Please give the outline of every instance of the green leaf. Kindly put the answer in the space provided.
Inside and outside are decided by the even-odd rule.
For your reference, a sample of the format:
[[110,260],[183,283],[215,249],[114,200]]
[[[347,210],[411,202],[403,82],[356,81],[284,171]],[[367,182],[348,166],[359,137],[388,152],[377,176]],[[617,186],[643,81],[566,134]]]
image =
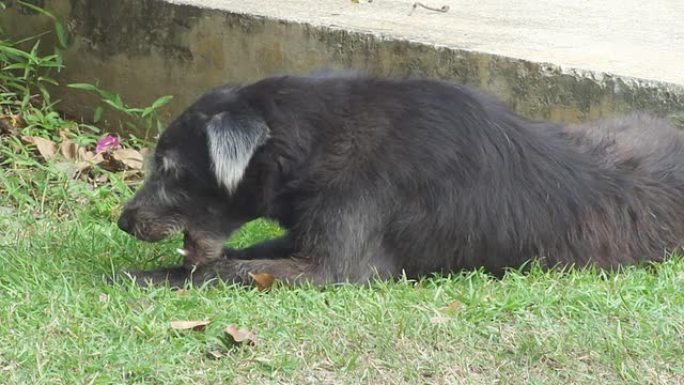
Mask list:
[[14,63],[2,68],[4,70],[23,69],[28,65],[25,63]]
[[21,103],[21,108],[23,109],[27,109],[25,108],[29,105],[30,99],[30,95],[27,91],[24,95],[24,96]]
[[55,47],[55,62],[57,66],[58,70],[58,72],[64,67],[63,62],[63,58],[62,51],[57,47]]
[[94,110],[93,121],[94,123],[98,123],[100,120],[103,112],[103,108],[100,106],[99,106]]
[[33,46],[30,52],[29,56],[29,60],[35,63],[38,63],[39,59],[38,52],[40,44],[40,40],[37,40]]
[[92,91],[98,91],[97,87],[91,84],[87,83],[71,83],[66,85],[68,86],[66,87],[77,89]]
[[[79,127],[83,128],[91,132],[96,134],[100,132],[100,128],[97,127],[92,125],[86,124],[79,124]],[[100,108],[101,110],[101,107],[97,107]]]
[[118,110],[118,108],[111,100],[107,99],[103,99],[103,102],[108,105]]
[[55,16],[53,14],[46,10],[35,5],[25,2],[26,1],[17,0],[17,4],[18,3],[34,11],[50,18],[54,20],[56,20]]
[[37,80],[41,82],[45,82],[51,84],[55,86],[59,86],[58,82],[51,78],[47,77],[40,76]]
[[19,49],[4,45],[0,45],[0,52],[2,52],[12,57],[20,57],[29,60],[31,60],[31,56],[30,54]]
[[167,104],[173,97],[172,95],[166,95],[161,97],[154,101],[151,107],[152,109],[156,109],[161,107]]
[[121,109],[124,109],[124,104],[122,100],[120,95],[116,94],[114,99],[114,103]]
[[154,112],[154,109],[151,107],[146,107],[142,112],[141,117],[144,118],[146,117],[153,112]]
[[140,115],[144,110],[140,108],[126,108],[126,110],[129,114],[134,115]]
[[98,88],[97,91],[100,95],[103,100],[114,100],[116,97],[117,96],[113,93]]
[[55,32],[57,36],[59,43],[60,47],[65,48],[67,47],[68,42],[67,40],[67,36],[62,24],[59,21],[55,20]]

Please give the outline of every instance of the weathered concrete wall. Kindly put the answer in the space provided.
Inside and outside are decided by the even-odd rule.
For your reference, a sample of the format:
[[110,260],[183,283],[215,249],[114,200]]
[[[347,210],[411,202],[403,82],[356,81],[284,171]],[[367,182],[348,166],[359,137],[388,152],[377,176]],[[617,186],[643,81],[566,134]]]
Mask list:
[[[91,82],[122,95],[129,105],[148,105],[160,95],[171,94],[175,97],[162,116],[167,120],[176,115],[205,89],[224,83],[251,81],[267,75],[287,73],[304,74],[324,67],[358,69],[380,74],[425,76],[455,80],[479,87],[498,96],[518,112],[529,117],[571,122],[611,115],[625,111],[642,110],[664,115],[684,112],[684,90],[683,86],[589,72],[566,71],[552,64],[535,63],[487,54],[386,39],[379,36],[263,18],[152,0],[48,0],[39,2],[64,19],[70,36],[70,45],[64,53],[66,68],[58,77],[61,82]],[[0,15],[0,25],[15,36],[25,36],[50,27],[45,18],[20,12],[15,5]],[[95,98],[86,92],[60,88],[54,91],[66,112],[79,116],[90,117]]]

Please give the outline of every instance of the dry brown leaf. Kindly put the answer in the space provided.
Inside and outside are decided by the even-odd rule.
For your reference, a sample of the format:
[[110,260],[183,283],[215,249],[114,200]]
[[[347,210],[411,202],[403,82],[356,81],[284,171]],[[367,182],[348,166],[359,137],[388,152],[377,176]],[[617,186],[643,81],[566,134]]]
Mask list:
[[276,278],[272,274],[266,273],[248,273],[253,280],[255,284],[259,290],[264,291],[269,290],[272,286]]
[[15,135],[19,133],[19,128],[24,126],[25,123],[20,115],[16,114],[10,114],[8,115],[4,115],[0,116],[0,134]]
[[0,117],[0,135],[15,135],[17,132],[16,128],[12,125],[10,120],[3,117]]
[[223,358],[223,353],[221,351],[217,350],[211,350],[206,353],[206,356],[211,359],[220,359],[222,356]]
[[80,146],[69,139],[64,132],[60,132],[61,141],[60,146],[60,151],[63,157],[68,160],[77,161],[81,161],[91,159],[95,157],[95,153],[91,151],[87,151],[84,147]]
[[440,310],[444,313],[452,314],[457,312],[461,310],[463,304],[459,301],[454,301],[450,303],[450,304]]
[[81,173],[85,171],[94,165],[104,162],[105,160],[102,154],[96,154],[92,151],[87,151],[85,148],[78,145],[69,139],[65,132],[61,130],[60,134],[61,142],[59,147],[61,155],[67,160],[73,162],[76,166],[77,170]]
[[37,148],[40,154],[45,160],[49,160],[53,158],[57,151],[57,146],[55,143],[48,139],[37,137],[29,136],[25,136],[21,138],[26,143],[35,145]]
[[178,296],[187,296],[189,293],[189,291],[184,289],[179,289],[175,291],[175,295]]
[[69,139],[63,130],[59,133],[61,140],[60,147],[60,151],[63,157],[68,160],[75,161],[79,160],[79,147]]
[[82,160],[78,161],[76,165],[79,171],[82,172],[88,169],[94,165],[98,165],[104,162],[105,160],[102,154],[95,154],[94,152],[88,151],[83,156]]
[[244,328],[239,329],[233,325],[228,325],[224,330],[224,332],[228,341],[234,344],[239,344],[246,343],[253,346],[256,342],[256,336],[248,330]]
[[186,330],[190,329],[196,331],[203,331],[205,328],[212,321],[204,320],[200,320],[196,321],[171,321],[170,324],[173,329],[178,330]]
[[112,152],[112,156],[114,159],[119,161],[129,168],[135,170],[141,170],[143,166],[143,155],[139,151],[131,149],[119,149]]
[[453,315],[457,312],[461,310],[463,304],[459,301],[453,301],[446,306],[439,309],[439,312],[442,313],[435,316],[431,317],[431,322],[435,324],[441,324],[448,323],[452,318],[448,315]]

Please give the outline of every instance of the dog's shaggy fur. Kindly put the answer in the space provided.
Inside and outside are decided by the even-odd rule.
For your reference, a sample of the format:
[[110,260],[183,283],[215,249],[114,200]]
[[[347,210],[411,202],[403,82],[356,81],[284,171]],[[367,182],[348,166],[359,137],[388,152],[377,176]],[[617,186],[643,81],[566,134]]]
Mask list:
[[[463,86],[434,80],[399,80],[346,76],[273,77],[248,85],[213,89],[202,96],[168,127],[158,140],[151,172],[144,186],[126,206],[118,225],[143,240],[156,241],[178,231],[185,231],[185,266],[137,274],[140,279],[166,280],[179,284],[191,277],[197,283],[216,277],[231,281],[248,282],[248,273],[266,272],[286,281],[308,280],[317,283],[346,281],[363,282],[372,277],[416,276],[482,267],[495,274],[535,259],[544,267],[568,265],[609,268],[649,261],[659,261],[680,247],[684,238],[684,136],[661,120],[636,114],[621,119],[570,126],[531,122],[516,115],[491,98]],[[286,236],[242,250],[223,249],[223,242],[237,227],[257,217],[275,218],[287,231]]]

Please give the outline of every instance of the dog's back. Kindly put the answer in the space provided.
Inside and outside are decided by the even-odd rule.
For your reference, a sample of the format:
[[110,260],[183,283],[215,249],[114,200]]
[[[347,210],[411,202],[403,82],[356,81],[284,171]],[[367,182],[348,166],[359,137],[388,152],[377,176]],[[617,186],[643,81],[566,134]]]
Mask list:
[[279,109],[292,111],[294,120],[281,126],[284,141],[290,140],[292,127],[297,127],[297,137],[311,138],[305,145],[315,149],[304,167],[311,186],[325,186],[332,192],[335,186],[360,205],[368,203],[367,192],[375,194],[366,210],[369,215],[382,217],[383,244],[394,253],[406,270],[422,273],[483,266],[492,271],[519,264],[530,258],[539,258],[544,265],[592,263],[607,267],[659,259],[684,241],[684,158],[682,134],[656,118],[641,116],[570,126],[530,122],[516,115],[490,97],[462,86],[432,80],[393,80],[335,76],[320,78],[281,78],[282,98],[278,99]]
[[[669,251],[678,251],[684,238],[684,136],[660,119],[638,116],[570,126],[530,121],[517,115],[489,96],[460,85],[431,80],[398,80],[328,75],[323,76],[270,78],[243,87],[223,88],[206,93],[163,133],[155,154],[160,160],[156,172],[126,210],[121,227],[143,239],[160,239],[170,232],[165,230],[150,234],[153,224],[172,220],[186,235],[186,261],[202,263],[194,276],[204,280],[216,275],[229,280],[246,280],[249,272],[264,271],[286,280],[302,278],[316,282],[365,281],[376,273],[385,278],[405,273],[410,276],[483,267],[494,274],[536,258],[542,266],[591,264],[609,268],[663,259]],[[289,230],[283,238],[238,252],[222,250],[223,241],[239,225],[256,216],[272,217]],[[193,182],[173,176],[195,169]],[[172,192],[176,199],[157,199]]]

